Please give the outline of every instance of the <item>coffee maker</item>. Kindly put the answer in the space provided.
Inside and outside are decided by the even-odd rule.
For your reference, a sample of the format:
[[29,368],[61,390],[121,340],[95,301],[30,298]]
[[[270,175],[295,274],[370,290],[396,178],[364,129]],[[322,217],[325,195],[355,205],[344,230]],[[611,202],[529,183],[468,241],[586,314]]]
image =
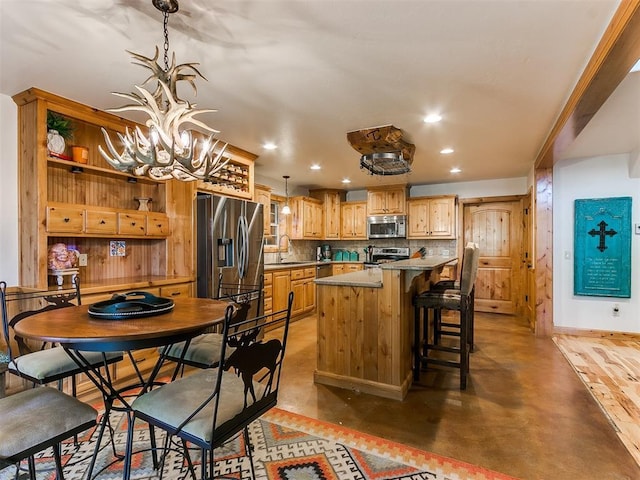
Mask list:
[[318,261],[331,261],[332,259],[332,255],[331,246],[327,244],[325,244],[318,247],[317,248],[317,257]]

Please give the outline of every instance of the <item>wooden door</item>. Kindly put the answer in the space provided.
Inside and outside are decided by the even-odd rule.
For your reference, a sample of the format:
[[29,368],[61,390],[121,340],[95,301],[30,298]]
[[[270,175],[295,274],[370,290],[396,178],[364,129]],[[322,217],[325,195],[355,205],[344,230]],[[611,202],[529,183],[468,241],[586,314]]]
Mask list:
[[464,243],[474,242],[480,245],[480,256],[478,272],[475,287],[475,307],[476,311],[510,314],[516,314],[522,306],[523,281],[521,260],[522,240],[522,200],[509,197],[510,200],[472,203],[465,203],[463,213]]

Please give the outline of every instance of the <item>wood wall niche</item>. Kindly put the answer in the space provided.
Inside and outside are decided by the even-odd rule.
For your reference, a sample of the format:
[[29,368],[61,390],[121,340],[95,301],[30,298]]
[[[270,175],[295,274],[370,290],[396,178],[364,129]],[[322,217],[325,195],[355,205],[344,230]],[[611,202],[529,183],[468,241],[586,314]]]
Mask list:
[[[192,219],[195,183],[175,181],[159,182],[131,176],[113,169],[99,154],[98,146],[105,143],[100,127],[107,129],[113,141],[117,139],[116,133],[135,128],[135,123],[35,88],[31,88],[13,97],[18,109],[19,152],[20,282],[22,286],[46,288],[56,282],[47,272],[47,250],[54,243],[65,243],[88,255],[88,266],[79,268],[83,293],[95,293],[193,282],[194,276]],[[88,163],[82,164],[49,156],[47,145],[47,111],[52,111],[71,120],[74,128],[72,137],[64,154],[69,155],[71,145],[86,146],[89,151]],[[110,256],[110,240],[126,241],[126,257]],[[150,212],[139,211],[136,197],[151,198]]]

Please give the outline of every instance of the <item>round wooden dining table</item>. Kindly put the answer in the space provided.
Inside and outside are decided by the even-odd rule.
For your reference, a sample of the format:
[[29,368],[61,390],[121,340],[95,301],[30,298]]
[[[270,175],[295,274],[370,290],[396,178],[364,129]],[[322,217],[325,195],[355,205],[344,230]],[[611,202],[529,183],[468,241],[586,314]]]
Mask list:
[[201,298],[174,298],[174,308],[170,312],[154,316],[121,320],[102,319],[90,317],[88,311],[89,305],[74,306],[42,312],[23,319],[15,325],[15,333],[21,337],[34,340],[57,343],[69,349],[75,350],[109,352],[113,351],[132,350],[160,346],[187,340],[224,321],[226,307],[230,304],[226,301]]
[[[226,309],[230,304],[226,301],[198,298],[175,298],[174,307],[170,312],[159,315],[140,318],[120,320],[92,318],[88,313],[89,305],[72,306],[38,313],[23,319],[15,325],[15,333],[19,336],[29,339],[60,344],[74,361],[83,368],[85,373],[103,395],[105,411],[100,422],[96,444],[89,467],[87,478],[91,478],[111,409],[127,412],[127,422],[131,421],[130,390],[135,389],[134,397],[152,388],[163,361],[164,355],[171,344],[184,341],[187,349],[190,339],[224,322]],[[140,381],[140,383],[115,387],[105,361],[104,368],[92,366],[83,356],[82,351],[114,352],[120,350],[128,353]],[[152,372],[144,379],[131,356],[130,350],[164,346]],[[155,439],[152,435],[153,462],[156,466]],[[114,455],[121,457],[114,449]]]

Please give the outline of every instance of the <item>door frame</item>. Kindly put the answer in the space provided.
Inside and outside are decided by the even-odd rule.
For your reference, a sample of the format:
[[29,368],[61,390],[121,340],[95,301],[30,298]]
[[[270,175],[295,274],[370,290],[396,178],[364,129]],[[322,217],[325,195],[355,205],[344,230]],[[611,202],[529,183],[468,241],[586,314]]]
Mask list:
[[[530,194],[480,197],[463,198],[459,199],[459,210],[457,225],[457,245],[456,249],[458,258],[462,258],[462,253],[464,249],[464,215],[465,207],[471,205],[477,205],[489,203],[498,203],[502,202],[507,203],[520,202],[523,206],[527,201],[532,202]],[[525,302],[521,297],[516,300],[516,315],[522,317],[525,313]],[[523,286],[527,285],[526,278],[527,268],[518,268],[518,274],[521,278],[518,279],[518,283]],[[520,260],[524,258],[525,245],[528,243],[523,237],[523,241],[519,242],[519,254]],[[528,292],[522,291],[517,292],[518,296],[523,294],[528,296],[529,302],[533,298],[531,288],[536,286],[528,285]],[[529,319],[529,325],[535,324],[535,319]],[[529,235],[532,235],[533,228],[529,230]]]

